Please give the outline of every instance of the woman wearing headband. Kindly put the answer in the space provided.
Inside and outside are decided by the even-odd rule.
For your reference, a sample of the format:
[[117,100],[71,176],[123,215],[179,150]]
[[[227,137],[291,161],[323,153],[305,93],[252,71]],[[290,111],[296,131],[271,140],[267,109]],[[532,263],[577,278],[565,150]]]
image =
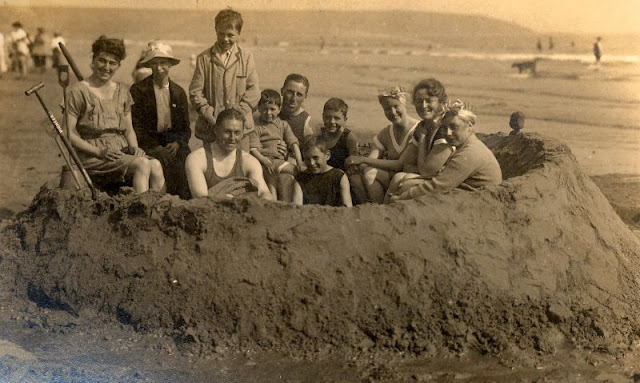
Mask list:
[[[381,130],[373,139],[374,146],[369,155],[368,159],[377,159],[384,158],[390,160],[398,160],[408,146],[418,121],[408,114],[406,104],[408,93],[400,86],[395,86],[378,92],[378,100],[384,112],[385,116],[391,123]],[[367,165],[366,159],[363,158],[362,163],[359,167],[359,171],[349,177],[350,182],[359,202],[382,203],[390,181],[395,173],[393,170],[386,170]]]
[[471,190],[490,185],[502,183],[502,174],[499,164],[492,152],[476,136],[476,116],[468,105],[457,100],[445,107],[446,111],[441,124],[445,131],[447,143],[457,149],[449,158],[442,169],[429,179],[411,180],[399,185],[398,193],[389,197],[391,201],[415,198],[428,193],[447,191],[459,187],[467,190]]

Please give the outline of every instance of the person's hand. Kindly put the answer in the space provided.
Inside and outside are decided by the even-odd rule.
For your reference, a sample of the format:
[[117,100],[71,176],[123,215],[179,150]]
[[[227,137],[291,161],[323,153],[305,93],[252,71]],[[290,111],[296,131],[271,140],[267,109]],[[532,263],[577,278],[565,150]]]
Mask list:
[[101,150],[100,158],[109,161],[116,161],[121,157],[123,153],[120,151],[114,150],[109,148],[105,148]]
[[348,165],[350,166],[345,166],[345,173],[349,176],[350,176],[362,173],[361,172],[361,170],[360,165]]
[[297,171],[300,172],[304,172],[306,169],[306,167],[304,163],[298,163],[296,166]]
[[277,143],[277,150],[279,154],[285,157],[288,153],[288,149],[286,143],[280,140]]
[[175,158],[175,157],[180,146],[179,143],[175,142],[171,142],[165,146],[166,149],[171,156],[171,157]]
[[354,165],[360,165],[364,163],[364,158],[360,156],[349,156],[345,161],[345,167],[348,168]]
[[269,175],[276,175],[277,173],[277,169],[274,163],[271,159],[266,159],[263,165],[266,168]]
[[127,154],[136,156],[138,157],[145,156],[146,154],[144,150],[138,147],[133,147],[129,146],[122,149],[122,152]]
[[216,119],[213,113],[209,115],[205,114],[204,117],[210,127],[214,127],[216,124]]

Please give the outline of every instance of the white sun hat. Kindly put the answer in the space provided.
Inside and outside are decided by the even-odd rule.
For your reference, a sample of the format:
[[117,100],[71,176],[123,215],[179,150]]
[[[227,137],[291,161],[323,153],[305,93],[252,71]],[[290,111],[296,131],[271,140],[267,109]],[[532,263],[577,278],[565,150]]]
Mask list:
[[141,65],[147,66],[148,63],[155,58],[166,58],[170,60],[173,66],[177,64],[181,61],[174,57],[172,49],[170,45],[157,41],[151,41],[147,46],[143,52],[143,57],[139,62],[140,66]]

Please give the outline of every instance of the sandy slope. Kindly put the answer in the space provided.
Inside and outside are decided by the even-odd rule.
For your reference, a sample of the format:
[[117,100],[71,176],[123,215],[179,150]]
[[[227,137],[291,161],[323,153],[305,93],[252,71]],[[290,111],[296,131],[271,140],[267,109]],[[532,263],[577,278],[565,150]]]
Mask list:
[[503,185],[474,193],[459,191],[388,206],[367,205],[350,209],[293,206],[248,200],[220,204],[212,200],[180,201],[176,198],[152,194],[90,200],[86,194],[73,196],[55,189],[42,189],[33,206],[5,231],[15,246],[6,255],[8,262],[16,264],[18,291],[40,302],[77,314],[88,309],[104,311],[140,329],[159,330],[205,349],[251,347],[292,351],[321,351],[327,348],[389,350],[431,355],[470,349],[486,353],[498,353],[513,348],[550,353],[565,344],[617,354],[632,346],[638,330],[637,280],[640,241],[629,231],[591,180],[581,172],[567,146],[535,136],[488,136],[489,141],[501,163],[507,181]]

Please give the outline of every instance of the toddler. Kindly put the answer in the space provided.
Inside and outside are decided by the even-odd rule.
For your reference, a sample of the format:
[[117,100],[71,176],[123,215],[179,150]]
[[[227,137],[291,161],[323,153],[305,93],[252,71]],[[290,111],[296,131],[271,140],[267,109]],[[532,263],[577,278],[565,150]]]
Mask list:
[[[282,104],[282,99],[277,91],[270,89],[264,89],[261,94],[261,98],[258,104],[259,117],[255,127],[255,133],[259,136],[260,143],[264,150],[257,148],[251,148],[251,152],[259,161],[265,170],[265,179],[270,191],[276,200],[278,195],[276,185],[278,175],[284,173],[293,175],[296,171],[296,167],[300,169],[302,164],[302,160],[298,141],[289,124],[278,117],[280,113]],[[295,156],[296,166],[285,160],[285,156],[277,150],[277,145],[283,141]]]

